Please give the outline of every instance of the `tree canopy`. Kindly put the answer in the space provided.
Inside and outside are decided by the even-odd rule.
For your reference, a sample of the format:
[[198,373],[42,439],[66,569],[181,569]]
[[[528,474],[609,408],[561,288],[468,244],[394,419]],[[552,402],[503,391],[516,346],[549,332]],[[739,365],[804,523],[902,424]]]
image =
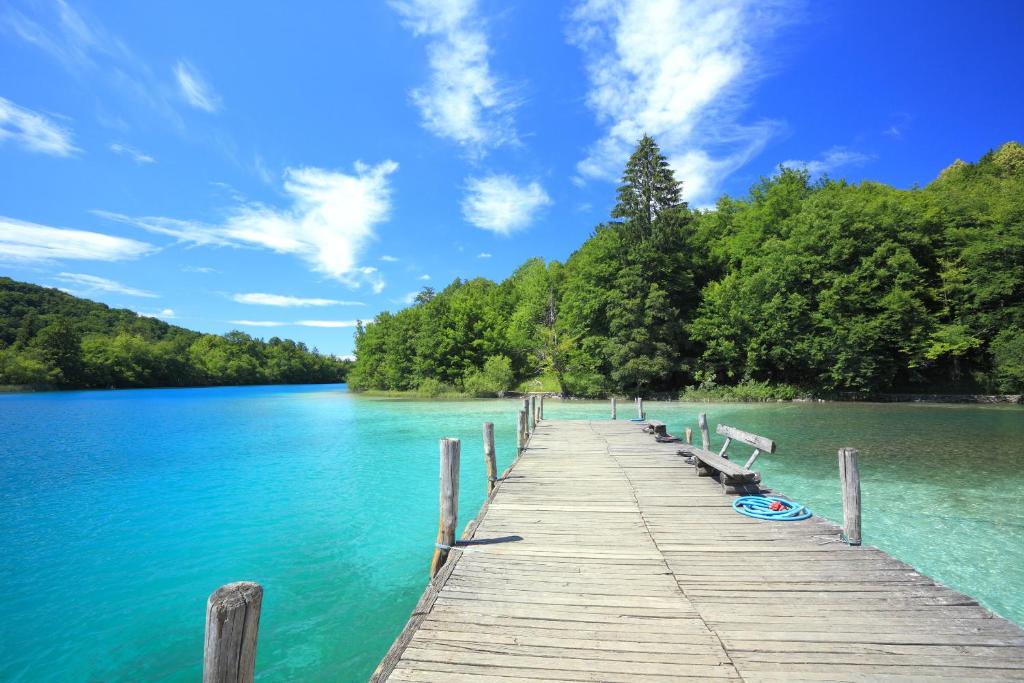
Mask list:
[[0,385],[44,385],[71,388],[140,387],[343,382],[350,362],[323,355],[300,343],[275,337],[263,342],[237,330],[222,336],[199,333],[124,309],[115,309],[56,290],[0,277]]
[[955,162],[926,187],[904,190],[873,182],[852,183],[825,178],[814,181],[805,169],[782,168],[755,184],[744,198],[722,197],[713,210],[691,210],[682,200],[680,185],[654,140],[645,135],[627,162],[612,214],[564,264],[531,259],[501,283],[457,280],[440,292],[425,292],[410,309],[380,315],[358,329],[351,385],[358,389],[416,389],[424,385],[497,394],[509,383],[492,371],[507,360],[513,383],[535,381],[572,395],[672,393],[682,388],[757,384],[792,387],[818,393],[901,391],[1024,391],[1024,147],[1011,141],[973,163]]

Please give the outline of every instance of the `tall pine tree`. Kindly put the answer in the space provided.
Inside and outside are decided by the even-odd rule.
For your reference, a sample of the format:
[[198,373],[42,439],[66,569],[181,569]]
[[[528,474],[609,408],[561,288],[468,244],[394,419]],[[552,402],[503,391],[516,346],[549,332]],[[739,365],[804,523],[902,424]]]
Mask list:
[[684,206],[681,200],[681,183],[676,180],[666,158],[653,138],[645,134],[639,141],[624,170],[622,182],[617,191],[617,202],[611,213],[612,218],[624,219],[632,238],[644,242],[651,237],[655,221],[663,211]]

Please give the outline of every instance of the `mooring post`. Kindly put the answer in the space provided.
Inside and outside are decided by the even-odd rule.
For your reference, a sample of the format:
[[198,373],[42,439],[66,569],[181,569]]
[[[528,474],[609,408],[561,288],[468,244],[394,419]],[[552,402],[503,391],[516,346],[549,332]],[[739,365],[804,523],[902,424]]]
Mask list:
[[616,398],[612,396],[611,401],[611,419],[616,421],[617,417],[617,413]]
[[685,430],[685,440],[688,445],[692,445],[692,439],[693,433],[692,428],[687,427]]
[[644,419],[645,415],[644,416],[643,399],[639,397],[637,399],[637,415],[641,420]]
[[530,409],[530,398],[525,396],[523,404],[523,411],[527,414],[527,419],[525,425],[524,432],[527,437],[530,431],[529,426],[529,417],[528,417]]
[[709,450],[710,446],[710,437],[706,417],[706,413],[701,412],[698,417],[698,424],[701,432],[702,446],[704,450]]
[[494,438],[494,427],[492,422],[485,422],[483,425],[483,433],[484,453],[487,476],[487,483],[486,490],[488,497],[491,493],[496,485],[496,460]]
[[545,396],[541,395],[539,399],[539,419],[542,420],[544,419],[544,402]]
[[224,585],[211,594],[207,602],[203,667],[203,683],[252,683],[254,676],[254,666],[263,589],[257,582],[236,582]]
[[846,542],[850,545],[861,545],[861,496],[859,476],[858,450],[854,448],[841,448],[838,453],[840,477],[842,488],[844,519],[844,535]]
[[525,411],[520,410],[517,419],[517,453],[521,453],[525,449],[526,437],[526,416]]
[[440,439],[440,463],[439,528],[431,568],[431,578],[443,567],[455,542],[455,535],[457,523],[460,453],[461,448],[460,439],[446,438]]
[[529,404],[530,428],[531,434],[536,428],[537,417],[536,408],[536,396],[531,394]]

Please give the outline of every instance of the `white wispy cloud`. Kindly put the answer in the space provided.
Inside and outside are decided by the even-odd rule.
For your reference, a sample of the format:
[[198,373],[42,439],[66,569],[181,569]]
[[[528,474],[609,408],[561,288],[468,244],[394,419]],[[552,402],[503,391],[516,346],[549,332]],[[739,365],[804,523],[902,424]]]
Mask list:
[[359,306],[366,305],[362,302],[320,298],[305,298],[264,293],[235,293],[231,298],[238,303],[282,307],[301,307],[346,306]]
[[376,267],[362,267],[357,269],[358,274],[363,278],[363,280],[369,283],[374,294],[378,294],[384,290],[386,283]]
[[737,122],[746,102],[744,95],[758,78],[761,62],[755,42],[769,38],[794,3],[782,0],[767,5],[748,0],[585,0],[573,10],[569,39],[583,51],[590,85],[587,101],[605,132],[577,165],[578,179],[616,180],[637,140],[646,133],[656,138],[684,186],[684,197],[692,203],[705,204],[713,200],[723,179],[758,154],[779,126],[775,121]]
[[552,203],[550,198],[538,182],[534,181],[527,184],[519,184],[516,179],[508,175],[492,175],[481,178],[471,178],[467,180],[467,193],[462,202],[462,212],[465,219],[476,227],[503,235],[507,235],[527,227],[540,209]]
[[437,135],[453,140],[476,155],[488,148],[516,142],[517,138],[512,113],[516,106],[509,87],[501,84],[492,72],[489,59],[490,49],[483,19],[479,14],[476,0],[392,0],[391,4],[402,17],[406,26],[416,34],[429,38],[427,49],[431,77],[428,84],[413,91],[411,97],[420,110],[426,128]]
[[156,312],[135,311],[137,314],[144,317],[163,319],[173,319],[177,317],[174,310],[170,308],[165,308]]
[[283,190],[292,203],[286,207],[273,207],[261,203],[245,202],[229,210],[224,221],[214,224],[164,217],[133,217],[105,211],[93,212],[108,219],[137,226],[148,231],[173,237],[183,243],[210,246],[255,246],[301,257],[316,271],[354,287],[367,283],[375,293],[385,288],[384,280],[376,268],[358,265],[359,258],[376,235],[375,227],[388,219],[391,207],[391,188],[389,176],[399,168],[396,162],[388,160],[372,166],[357,161],[354,175],[312,167],[286,169]]
[[[181,131],[183,124],[172,103],[176,90],[165,77],[157,77],[142,58],[132,52],[124,40],[109,31],[97,20],[86,12],[77,10],[63,0],[23,3],[16,10],[13,3],[0,3],[0,29],[45,52],[92,92],[102,87],[128,98],[155,111]],[[119,116],[110,116],[101,111],[97,115],[103,125],[113,125],[122,131],[128,124]]]
[[20,12],[11,4],[0,17],[0,22],[20,38],[48,53],[70,70],[75,71],[94,66],[97,57],[122,54],[128,52],[122,42],[106,33],[100,25],[86,19],[66,2],[57,0],[52,3],[44,3],[40,9],[53,15],[47,26]]
[[58,280],[75,286],[82,287],[87,291],[103,291],[137,297],[152,298],[158,298],[159,295],[153,292],[128,286],[113,280],[93,275],[77,273],[62,272],[56,276]]
[[399,260],[398,258],[390,255],[382,255],[380,258],[381,261],[394,263],[392,262],[398,262]]
[[179,60],[174,66],[174,74],[181,92],[187,102],[194,107],[210,113],[216,113],[220,108],[222,103],[220,97],[215,93],[195,67],[185,60]]
[[184,272],[208,274],[221,272],[211,267],[201,266],[186,266],[181,269]]
[[431,280],[431,276],[428,274],[422,274],[416,279],[423,281],[427,281]]
[[20,106],[5,98],[0,97],[0,143],[10,140],[30,151],[58,156],[70,156],[80,151],[73,143],[71,131],[44,114]]
[[482,259],[487,259],[492,258],[493,254],[486,252],[480,252],[477,256],[477,258]]
[[354,327],[358,324],[356,320],[301,320],[294,323],[299,326],[321,328],[347,328]]
[[357,326],[357,321],[353,320],[301,320],[293,322],[289,322],[265,320],[231,320],[227,323],[235,325],[257,327],[271,327],[294,326],[321,328],[350,328]]
[[415,301],[416,297],[420,292],[419,290],[409,292],[397,299],[391,299],[392,303],[404,305],[410,305]]
[[275,177],[274,173],[267,166],[262,156],[258,153],[255,153],[253,161],[253,170],[257,176],[264,184],[269,185],[273,184]]
[[872,155],[837,146],[830,149],[823,153],[821,159],[809,160],[791,160],[783,161],[781,165],[792,168],[800,168],[805,169],[813,176],[829,173],[844,166],[852,166],[864,164],[874,159]]
[[120,143],[115,142],[109,145],[109,149],[116,154],[128,156],[136,162],[140,164],[155,163],[155,158],[133,147]]
[[19,261],[43,261],[65,259],[112,261],[133,259],[155,251],[153,245],[135,240],[88,231],[47,226],[0,216],[0,259]]

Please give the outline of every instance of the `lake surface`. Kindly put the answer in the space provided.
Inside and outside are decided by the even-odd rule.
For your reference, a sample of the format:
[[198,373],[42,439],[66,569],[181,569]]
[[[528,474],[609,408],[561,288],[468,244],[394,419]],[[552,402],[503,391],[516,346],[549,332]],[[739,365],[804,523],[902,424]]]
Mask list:
[[[500,470],[513,458],[515,414],[521,401],[403,401],[354,396],[337,386],[253,387],[0,395],[0,681],[194,681],[200,678],[205,600],[218,585],[236,580],[257,580],[265,587],[256,676],[261,681],[365,681],[404,624],[425,585],[437,523],[438,438],[451,435],[463,439],[460,524],[474,517],[485,496],[480,424],[494,421]],[[861,449],[865,543],[875,544],[1018,623],[1024,624],[1024,453],[1024,409],[1017,406],[822,404],[647,404],[648,415],[680,434],[705,409],[711,426],[723,422],[776,439],[779,453],[759,459],[765,482],[832,520],[842,518],[836,452],[843,445]],[[608,418],[607,402],[548,402],[547,418]]]

